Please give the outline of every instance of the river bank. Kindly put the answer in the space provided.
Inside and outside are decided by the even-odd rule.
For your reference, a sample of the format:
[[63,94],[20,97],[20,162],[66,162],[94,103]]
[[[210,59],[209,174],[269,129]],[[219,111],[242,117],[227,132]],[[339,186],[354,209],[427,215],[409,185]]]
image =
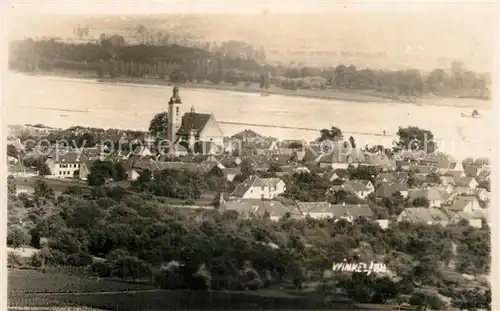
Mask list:
[[[270,95],[277,95],[303,98],[339,101],[358,103],[381,103],[441,106],[463,107],[466,108],[487,109],[491,108],[491,101],[474,99],[470,100],[454,97],[449,97],[427,96],[423,97],[394,95],[372,90],[358,90],[352,89],[330,90],[310,90],[306,89],[290,90],[282,89],[277,87],[271,86],[267,93]],[[129,77],[107,78],[99,78],[95,73],[90,71],[62,70],[55,70],[46,72],[40,71],[34,75],[48,76],[56,78],[75,79],[97,81],[104,84],[127,85],[156,86],[173,86],[174,83],[156,78],[141,78]],[[241,82],[236,85],[227,84],[191,83],[180,84],[181,88],[186,88],[200,90],[221,91],[260,94],[261,92],[258,84],[254,83],[246,84]],[[452,102],[445,99],[454,99]]]

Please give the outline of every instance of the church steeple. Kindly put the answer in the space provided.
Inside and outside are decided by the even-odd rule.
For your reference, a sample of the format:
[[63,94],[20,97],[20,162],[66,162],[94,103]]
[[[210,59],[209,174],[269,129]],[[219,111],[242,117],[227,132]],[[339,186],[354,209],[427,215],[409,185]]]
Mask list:
[[173,93],[170,99],[169,104],[168,115],[169,119],[167,132],[168,139],[171,143],[175,143],[177,139],[177,133],[180,127],[182,122],[182,118],[181,107],[182,103],[181,99],[179,95],[179,89],[176,85],[173,89]]

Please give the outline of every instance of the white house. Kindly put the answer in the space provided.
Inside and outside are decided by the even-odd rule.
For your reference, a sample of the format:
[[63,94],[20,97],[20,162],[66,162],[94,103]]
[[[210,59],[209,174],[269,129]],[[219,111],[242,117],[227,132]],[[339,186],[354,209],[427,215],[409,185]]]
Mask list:
[[285,192],[286,188],[286,184],[282,180],[278,178],[260,178],[257,176],[251,176],[239,184],[231,194],[232,197],[236,197],[246,199],[272,199],[277,197],[281,194]]
[[51,176],[57,178],[79,178],[79,170],[82,163],[88,159],[82,154],[75,152],[63,152],[59,153],[55,152],[47,158],[46,163],[51,172]]

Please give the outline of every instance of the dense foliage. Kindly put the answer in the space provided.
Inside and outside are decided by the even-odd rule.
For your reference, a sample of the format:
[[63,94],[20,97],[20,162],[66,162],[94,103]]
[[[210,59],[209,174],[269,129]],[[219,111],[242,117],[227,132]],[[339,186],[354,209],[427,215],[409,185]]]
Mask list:
[[11,51],[10,68],[22,71],[65,69],[96,72],[100,77],[117,77],[121,76],[144,77],[163,79],[167,78],[176,83],[208,80],[215,84],[222,83],[237,84],[241,81],[248,83],[260,83],[263,71],[271,73],[270,84],[287,90],[308,89],[355,89],[374,90],[393,95],[417,96],[432,93],[436,95],[489,98],[489,76],[468,70],[460,62],[455,62],[450,70],[436,69],[426,75],[417,70],[409,70],[387,71],[367,69],[359,69],[353,66],[338,65],[333,68],[291,67],[266,65],[262,66],[259,61],[246,57],[244,59],[227,56],[219,52],[209,52],[201,49],[174,45],[159,46],[155,45],[126,45],[123,40],[102,39],[100,43],[72,44],[52,40],[38,41],[27,40],[11,42]]

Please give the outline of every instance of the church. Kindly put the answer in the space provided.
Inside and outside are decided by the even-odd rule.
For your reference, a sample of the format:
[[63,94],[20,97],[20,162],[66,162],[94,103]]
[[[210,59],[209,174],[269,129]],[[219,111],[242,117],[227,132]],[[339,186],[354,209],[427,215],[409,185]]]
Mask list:
[[169,102],[168,115],[169,119],[167,131],[167,136],[169,141],[175,143],[176,147],[176,151],[180,151],[178,147],[182,146],[189,152],[209,152],[214,145],[223,146],[224,140],[223,133],[213,114],[199,113],[195,112],[193,105],[189,112],[184,113],[184,105],[179,95],[179,89],[176,85],[173,90],[173,94]]

